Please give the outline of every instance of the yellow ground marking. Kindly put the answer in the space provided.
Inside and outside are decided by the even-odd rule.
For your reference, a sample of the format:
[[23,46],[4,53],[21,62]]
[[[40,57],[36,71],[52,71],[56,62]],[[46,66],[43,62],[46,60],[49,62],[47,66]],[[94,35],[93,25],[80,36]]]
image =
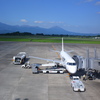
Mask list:
[[[53,44],[52,47],[56,52],[56,49]],[[60,58],[60,56],[58,52],[55,53],[59,56],[57,57]]]
[[70,73],[66,73],[69,74],[65,77],[70,77]]

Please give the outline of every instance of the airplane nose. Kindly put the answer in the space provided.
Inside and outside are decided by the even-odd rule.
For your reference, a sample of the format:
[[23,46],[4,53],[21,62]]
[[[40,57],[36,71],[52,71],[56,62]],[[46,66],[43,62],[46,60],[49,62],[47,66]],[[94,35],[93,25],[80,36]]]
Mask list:
[[76,73],[76,70],[72,71],[68,71],[72,74]]
[[76,73],[77,69],[77,66],[68,66],[68,72],[72,74]]

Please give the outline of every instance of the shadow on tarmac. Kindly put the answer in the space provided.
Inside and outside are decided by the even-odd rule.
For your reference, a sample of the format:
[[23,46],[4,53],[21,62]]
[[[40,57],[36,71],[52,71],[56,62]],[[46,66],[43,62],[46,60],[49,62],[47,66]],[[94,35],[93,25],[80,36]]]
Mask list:
[[[71,74],[70,77],[75,76],[79,76],[81,78],[84,74],[85,76],[87,72],[84,70],[81,69],[79,70],[74,74]],[[100,79],[100,72],[94,72],[93,75],[96,75],[94,76],[98,79]]]
[[31,58],[26,58],[25,62],[28,62],[30,59]]
[[81,69],[80,70],[76,70],[78,71],[74,74],[69,75],[71,76],[79,76],[81,78],[85,73],[86,75],[86,71]]
[[[20,98],[16,98],[15,100],[22,100]],[[25,100],[30,100],[28,98],[24,98],[26,99],[22,99]]]

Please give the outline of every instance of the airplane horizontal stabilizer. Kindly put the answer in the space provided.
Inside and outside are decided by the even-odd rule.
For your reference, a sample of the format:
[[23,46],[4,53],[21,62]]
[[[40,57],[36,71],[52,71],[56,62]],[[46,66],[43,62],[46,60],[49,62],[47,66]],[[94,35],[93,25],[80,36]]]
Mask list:
[[69,53],[75,51],[73,50],[69,50],[71,51],[66,51],[66,53]]

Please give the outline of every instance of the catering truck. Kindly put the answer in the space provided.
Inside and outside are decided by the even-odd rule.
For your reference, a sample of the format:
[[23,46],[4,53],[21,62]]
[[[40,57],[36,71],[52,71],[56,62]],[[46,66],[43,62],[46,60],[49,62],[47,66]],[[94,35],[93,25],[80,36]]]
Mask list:
[[73,76],[71,82],[71,87],[74,89],[72,90],[76,92],[77,91],[84,92],[86,89],[83,83],[79,78],[79,76]]
[[26,52],[20,52],[15,56],[13,56],[13,64],[24,64],[26,59]]

